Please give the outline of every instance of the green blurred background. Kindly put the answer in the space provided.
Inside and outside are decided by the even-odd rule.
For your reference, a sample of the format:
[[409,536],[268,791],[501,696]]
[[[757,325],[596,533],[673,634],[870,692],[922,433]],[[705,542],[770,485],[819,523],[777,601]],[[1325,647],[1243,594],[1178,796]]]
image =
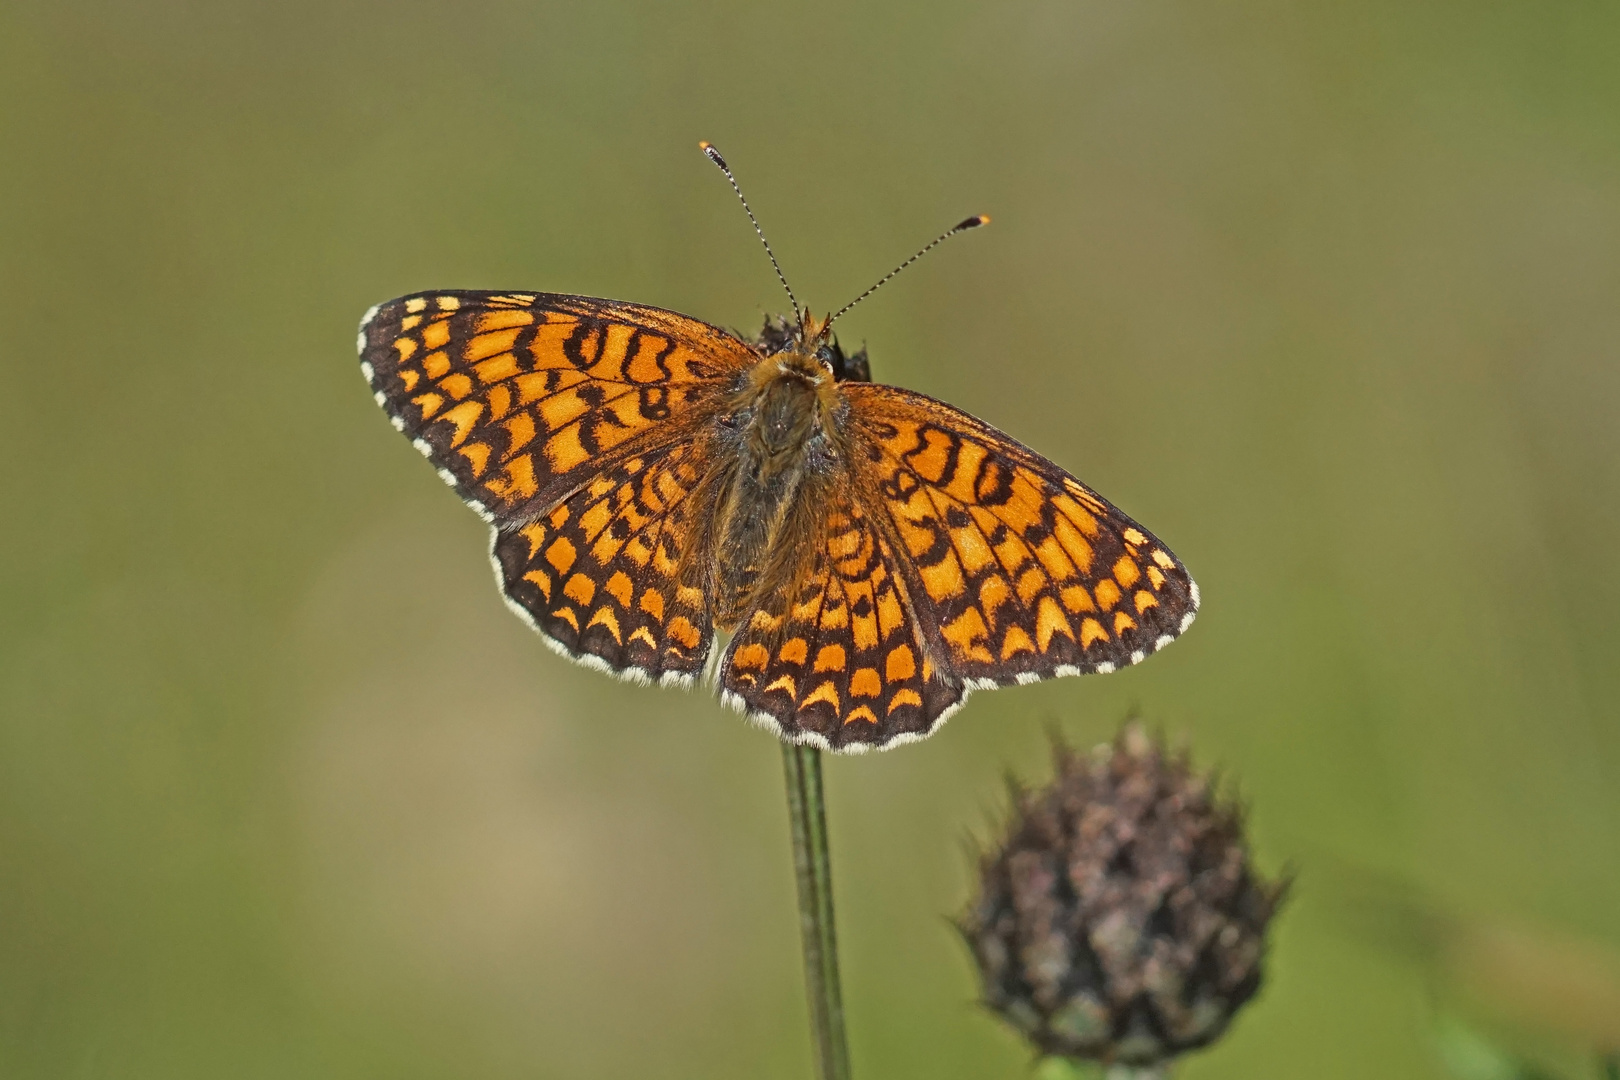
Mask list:
[[[827,766],[853,1056],[862,1077],[1028,1077],[1028,1052],[973,1004],[973,970],[943,918],[968,897],[961,837],[996,820],[1003,769],[1044,778],[1046,723],[1089,745],[1135,706],[1242,783],[1262,867],[1302,872],[1274,942],[1268,987],[1225,1041],[1184,1069],[1190,1078],[1444,1076],[1430,1041],[1431,1002],[1486,977],[1359,929],[1341,910],[1345,881],[1390,880],[1470,925],[1521,927],[1556,987],[1563,957],[1602,966],[1620,938],[1620,728],[1620,11],[1613,4],[1050,0],[973,4],[157,2],[127,5],[11,1],[0,8],[0,292],[7,298],[0,467],[0,1074],[9,1077],[797,1077],[810,1071],[777,745],[701,694],[631,688],[561,662],[504,610],[488,575],[483,527],[388,426],[356,370],[353,327],[368,304],[427,287],[551,289],[634,299],[750,330],[784,301],[735,199],[695,145],[713,139],[737,170],[797,290],[819,310],[839,305],[937,231],[976,211],[996,222],[931,257],[839,325],[846,344],[869,343],[875,377],[942,397],[1016,433],[1163,535],[1201,581],[1205,611],[1186,639],[1137,670],[981,695],[929,743]],[[1551,1029],[1507,1005],[1490,1019],[1556,1058],[1580,1061],[1590,1035]]]

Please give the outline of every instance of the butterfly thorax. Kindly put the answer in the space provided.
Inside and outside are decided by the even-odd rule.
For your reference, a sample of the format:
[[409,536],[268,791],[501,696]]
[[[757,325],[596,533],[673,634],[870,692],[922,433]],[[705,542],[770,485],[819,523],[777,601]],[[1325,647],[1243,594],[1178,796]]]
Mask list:
[[825,515],[825,503],[839,458],[846,452],[842,420],[848,408],[828,365],[813,355],[791,347],[760,359],[737,383],[719,420],[720,439],[732,453],[718,456],[731,463],[727,475],[716,477],[715,560],[710,576],[719,626],[733,627],[758,591],[791,588],[795,579],[812,568],[801,565],[803,553],[817,550],[808,532],[820,528]]

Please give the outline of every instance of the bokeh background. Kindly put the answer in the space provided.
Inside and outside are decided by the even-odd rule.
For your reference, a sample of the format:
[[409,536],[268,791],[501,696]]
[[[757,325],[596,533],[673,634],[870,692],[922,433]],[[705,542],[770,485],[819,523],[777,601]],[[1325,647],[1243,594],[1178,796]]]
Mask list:
[[[695,145],[712,139],[738,172],[798,292],[822,310],[841,304],[932,234],[973,212],[996,220],[916,267],[840,324],[845,343],[869,343],[875,377],[942,397],[1000,425],[1077,473],[1167,539],[1201,581],[1205,611],[1187,638],[1137,670],[981,695],[929,743],[827,766],[853,1056],[864,1077],[1028,1077],[1028,1052],[974,1004],[974,972],[945,921],[968,897],[961,839],[998,819],[1002,770],[1044,778],[1048,723],[1089,745],[1136,707],[1241,784],[1263,868],[1300,871],[1261,997],[1185,1077],[1443,1077],[1432,1019],[1453,1008],[1580,1076],[1603,1016],[1620,902],[1620,9],[1604,3],[1023,0],[999,4],[151,2],[138,5],[12,1],[0,8],[0,402],[0,1072],[9,1077],[794,1077],[810,1071],[778,748],[704,695],[631,688],[561,662],[504,609],[488,576],[483,527],[388,426],[355,368],[354,324],[368,304],[428,286],[552,289],[635,299],[751,330],[784,300],[732,194]],[[1345,900],[1368,882],[1469,933],[1413,935]]]

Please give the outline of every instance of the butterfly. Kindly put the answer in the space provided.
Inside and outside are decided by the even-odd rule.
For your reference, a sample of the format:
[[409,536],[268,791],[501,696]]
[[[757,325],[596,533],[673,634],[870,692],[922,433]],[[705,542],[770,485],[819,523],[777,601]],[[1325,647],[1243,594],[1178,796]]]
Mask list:
[[[721,632],[732,635],[714,673],[723,701],[786,740],[846,753],[885,748],[927,737],[976,690],[1066,675],[1109,672],[1144,659],[1188,628],[1199,606],[1197,585],[1164,544],[1066,471],[997,429],[943,402],[912,391],[868,382],[866,350],[846,355],[823,320],[794,304],[795,317],[770,319],[756,340],[669,310],[555,292],[438,290],[403,296],[367,311],[358,338],[362,371],[385,414],[492,529],[491,559],[505,602],[559,654],[635,682],[688,686],[704,674]],[[984,221],[971,218],[939,240]]]

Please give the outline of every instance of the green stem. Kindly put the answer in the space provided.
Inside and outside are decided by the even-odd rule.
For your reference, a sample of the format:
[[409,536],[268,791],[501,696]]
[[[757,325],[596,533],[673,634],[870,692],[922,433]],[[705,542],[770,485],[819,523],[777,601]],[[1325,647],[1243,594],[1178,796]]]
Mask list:
[[812,1035],[821,1080],[850,1080],[850,1067],[841,996],[830,870],[829,846],[825,820],[820,754],[816,748],[782,744],[795,868],[797,877],[801,933]]

